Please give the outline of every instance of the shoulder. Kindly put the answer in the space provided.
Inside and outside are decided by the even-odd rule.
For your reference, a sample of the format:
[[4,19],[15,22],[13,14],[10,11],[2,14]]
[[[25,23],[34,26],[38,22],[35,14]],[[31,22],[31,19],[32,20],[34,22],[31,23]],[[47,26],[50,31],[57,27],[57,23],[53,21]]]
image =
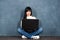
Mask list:
[[38,19],[34,16],[32,16],[33,19]]
[[35,18],[37,17],[33,16],[31,16]]

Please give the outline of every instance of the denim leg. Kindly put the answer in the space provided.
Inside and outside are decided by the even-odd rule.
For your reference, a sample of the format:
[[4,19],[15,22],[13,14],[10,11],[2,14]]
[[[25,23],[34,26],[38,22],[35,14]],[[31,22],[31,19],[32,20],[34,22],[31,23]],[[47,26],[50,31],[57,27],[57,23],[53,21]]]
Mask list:
[[18,32],[21,34],[25,35],[26,37],[31,38],[31,35],[26,32],[21,28],[18,28]]
[[30,33],[31,37],[33,34],[33,36],[39,34],[43,31],[42,27],[40,28],[36,31],[32,33]]

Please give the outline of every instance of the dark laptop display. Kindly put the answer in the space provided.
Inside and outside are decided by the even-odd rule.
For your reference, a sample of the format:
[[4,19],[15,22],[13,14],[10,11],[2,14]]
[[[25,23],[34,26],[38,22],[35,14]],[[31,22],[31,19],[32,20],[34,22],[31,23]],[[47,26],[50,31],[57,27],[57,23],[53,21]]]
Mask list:
[[22,29],[25,29],[23,30],[29,33],[33,32],[37,30],[39,25],[39,20],[37,19],[23,19],[22,22]]

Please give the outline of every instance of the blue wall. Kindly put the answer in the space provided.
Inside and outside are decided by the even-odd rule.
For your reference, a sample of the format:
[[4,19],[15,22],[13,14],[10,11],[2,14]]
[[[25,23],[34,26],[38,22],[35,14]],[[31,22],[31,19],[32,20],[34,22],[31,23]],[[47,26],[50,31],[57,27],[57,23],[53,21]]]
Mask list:
[[17,28],[19,25],[19,21],[21,20],[22,16],[22,15],[24,12],[24,10],[26,6],[30,6],[32,8],[33,12],[33,16],[36,16],[40,21],[41,19],[41,25],[43,29],[43,32],[39,35],[44,36],[60,36],[60,17],[59,19],[60,15],[60,0],[0,0],[0,36],[17,36],[20,34],[17,32]]

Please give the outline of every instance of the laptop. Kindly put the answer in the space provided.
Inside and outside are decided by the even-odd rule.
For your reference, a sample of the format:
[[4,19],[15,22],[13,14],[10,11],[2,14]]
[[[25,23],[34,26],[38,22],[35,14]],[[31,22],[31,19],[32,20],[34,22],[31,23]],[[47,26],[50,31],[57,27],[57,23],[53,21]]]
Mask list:
[[31,33],[37,30],[39,26],[39,20],[37,19],[23,19],[22,22],[22,29],[27,32],[30,33]]

